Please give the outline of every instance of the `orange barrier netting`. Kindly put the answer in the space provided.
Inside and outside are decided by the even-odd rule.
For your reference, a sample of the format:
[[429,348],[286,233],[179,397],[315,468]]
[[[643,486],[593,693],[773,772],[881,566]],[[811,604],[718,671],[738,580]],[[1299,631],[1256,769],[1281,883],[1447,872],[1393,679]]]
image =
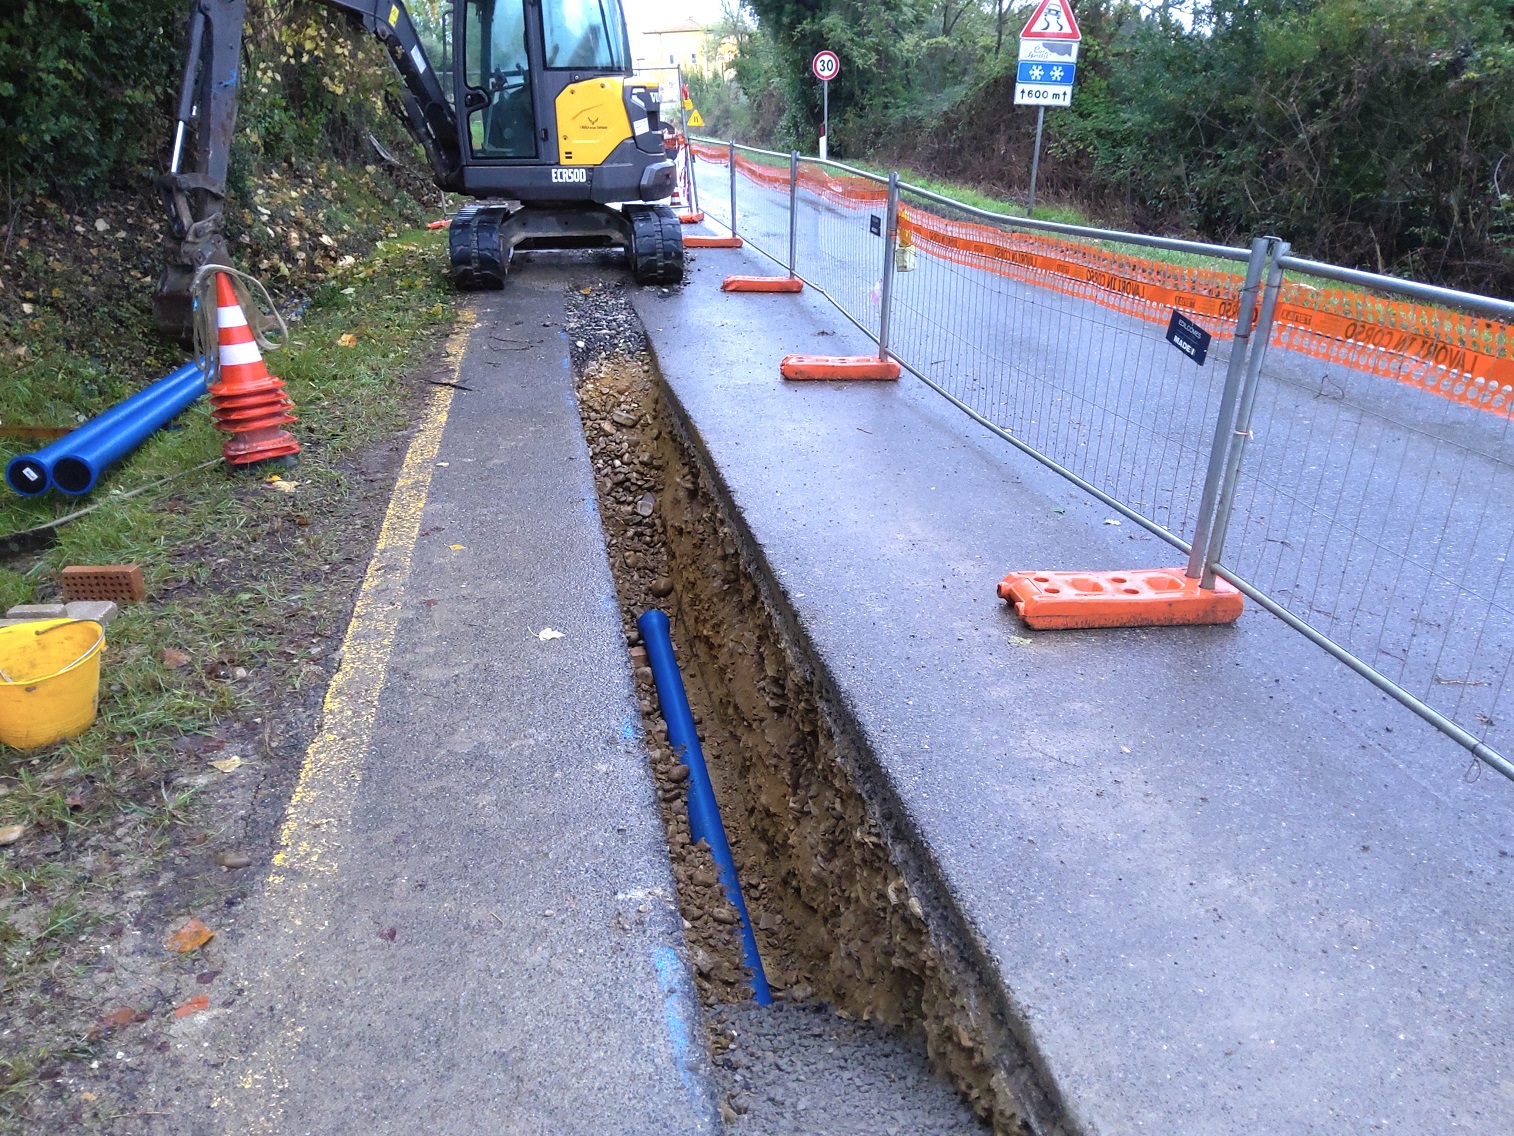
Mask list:
[[[1274,315],[1272,343],[1309,356],[1395,380],[1457,402],[1499,415],[1514,415],[1514,327],[1492,320],[1338,288],[1320,289],[1301,282],[1285,281]],[[900,234],[929,255],[1049,287],[1154,323],[1167,323],[1171,309],[1226,321],[1213,331],[1217,338],[1232,338],[1244,277],[1238,273],[1163,262],[1067,240],[1008,231],[989,225],[947,220],[923,210],[901,207]]]
[[[1286,280],[1275,311],[1272,344],[1319,359],[1384,377],[1490,413],[1514,416],[1514,328],[1502,322],[1338,288],[1322,289]],[[927,255],[1054,289],[1149,322],[1166,324],[1172,309],[1221,321],[1209,330],[1218,338],[1232,338],[1244,276],[1230,271],[1169,263],[1070,240],[1009,231],[987,224],[946,219],[922,209],[900,205],[900,235]],[[798,185],[838,206],[852,210],[886,207],[886,188],[875,182],[800,163]],[[789,169],[760,163],[737,154],[736,170],[755,183],[784,192],[788,189]],[[723,166],[728,163],[728,149],[691,141],[690,147],[700,160]]]
[[1486,412],[1507,416],[1514,414],[1514,327],[1492,320],[1341,289],[1317,289],[1305,284],[1288,282],[1279,297],[1272,340],[1276,344],[1326,361],[1389,378]]
[[1212,331],[1219,338],[1232,337],[1244,278],[1231,272],[1155,261],[1064,239],[1001,230],[992,226],[947,220],[921,210],[900,206],[900,234],[922,252],[971,267],[1022,280],[1085,299],[1147,321],[1166,324],[1173,309],[1226,321]]

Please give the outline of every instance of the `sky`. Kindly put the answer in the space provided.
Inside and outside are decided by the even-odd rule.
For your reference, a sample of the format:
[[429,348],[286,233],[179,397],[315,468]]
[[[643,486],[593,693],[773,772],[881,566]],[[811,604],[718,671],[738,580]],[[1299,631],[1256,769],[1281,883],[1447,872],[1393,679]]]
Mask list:
[[622,0],[628,25],[632,34],[662,27],[676,26],[690,17],[705,25],[716,23],[722,16],[721,0]]

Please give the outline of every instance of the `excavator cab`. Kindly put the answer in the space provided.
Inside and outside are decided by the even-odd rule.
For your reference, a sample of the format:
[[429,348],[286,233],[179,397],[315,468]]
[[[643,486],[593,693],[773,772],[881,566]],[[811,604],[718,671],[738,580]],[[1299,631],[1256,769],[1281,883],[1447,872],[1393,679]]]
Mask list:
[[[419,24],[402,0],[319,0],[347,15],[382,43],[406,90],[395,109],[425,152],[438,187],[478,200],[460,209],[449,228],[453,277],[460,288],[502,288],[515,248],[623,248],[639,283],[676,284],[683,276],[682,226],[665,201],[673,192],[675,172],[663,149],[658,87],[633,79],[628,36],[619,0],[449,0],[418,5]],[[172,228],[169,262],[154,294],[154,319],[162,332],[187,338],[193,304],[188,292],[196,269],[207,263],[231,264],[221,225],[226,173],[236,118],[246,0],[193,0],[187,54],[169,171],[158,182]]]

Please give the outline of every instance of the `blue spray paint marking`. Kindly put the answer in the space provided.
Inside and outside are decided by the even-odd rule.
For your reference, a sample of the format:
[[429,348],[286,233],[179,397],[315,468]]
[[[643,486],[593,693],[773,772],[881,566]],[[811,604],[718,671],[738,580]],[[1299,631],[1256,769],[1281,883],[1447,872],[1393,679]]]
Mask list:
[[690,1024],[684,1012],[683,999],[680,992],[682,967],[675,951],[671,947],[661,946],[653,952],[653,963],[664,999],[664,1022],[679,1075],[692,1101],[702,1111],[707,1105],[701,1085],[690,1066],[689,1057],[692,1047],[692,1033]]
[[622,739],[626,741],[634,741],[638,735],[638,730],[637,723],[638,715],[630,713],[628,713],[622,724],[620,734]]

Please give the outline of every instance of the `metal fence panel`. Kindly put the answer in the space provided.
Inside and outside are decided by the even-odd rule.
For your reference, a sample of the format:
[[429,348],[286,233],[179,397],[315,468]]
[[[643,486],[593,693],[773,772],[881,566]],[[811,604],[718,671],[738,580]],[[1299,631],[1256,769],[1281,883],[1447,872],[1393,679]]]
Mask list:
[[688,153],[698,197],[699,207],[709,221],[720,227],[729,229],[731,223],[729,187],[729,151],[725,145],[692,138],[689,143]]
[[786,155],[737,146],[736,151],[733,185],[736,214],[735,230],[745,242],[780,264],[786,264],[789,238],[790,184],[790,163]]
[[1371,293],[1295,273],[1284,276],[1267,352],[1259,370],[1250,430],[1222,565],[1393,683],[1497,751],[1508,746],[1514,697],[1508,681],[1514,634],[1514,468],[1510,415],[1513,373],[1496,364],[1508,355],[1507,331],[1466,311],[1406,303],[1410,290],[1379,276]]
[[[900,248],[893,294],[891,349],[913,370],[990,422],[1182,541],[1194,532],[1245,279],[1234,262],[1195,252],[1151,252],[1108,241],[1033,232],[1005,218],[957,207],[904,186],[901,192]],[[1166,325],[1175,307],[1203,325],[1214,337],[1205,364],[1196,364],[1165,340]]]
[[887,179],[835,163],[801,157],[798,166],[794,208],[797,239],[797,274],[821,291],[876,342],[879,332],[884,250],[884,225],[887,197]]

